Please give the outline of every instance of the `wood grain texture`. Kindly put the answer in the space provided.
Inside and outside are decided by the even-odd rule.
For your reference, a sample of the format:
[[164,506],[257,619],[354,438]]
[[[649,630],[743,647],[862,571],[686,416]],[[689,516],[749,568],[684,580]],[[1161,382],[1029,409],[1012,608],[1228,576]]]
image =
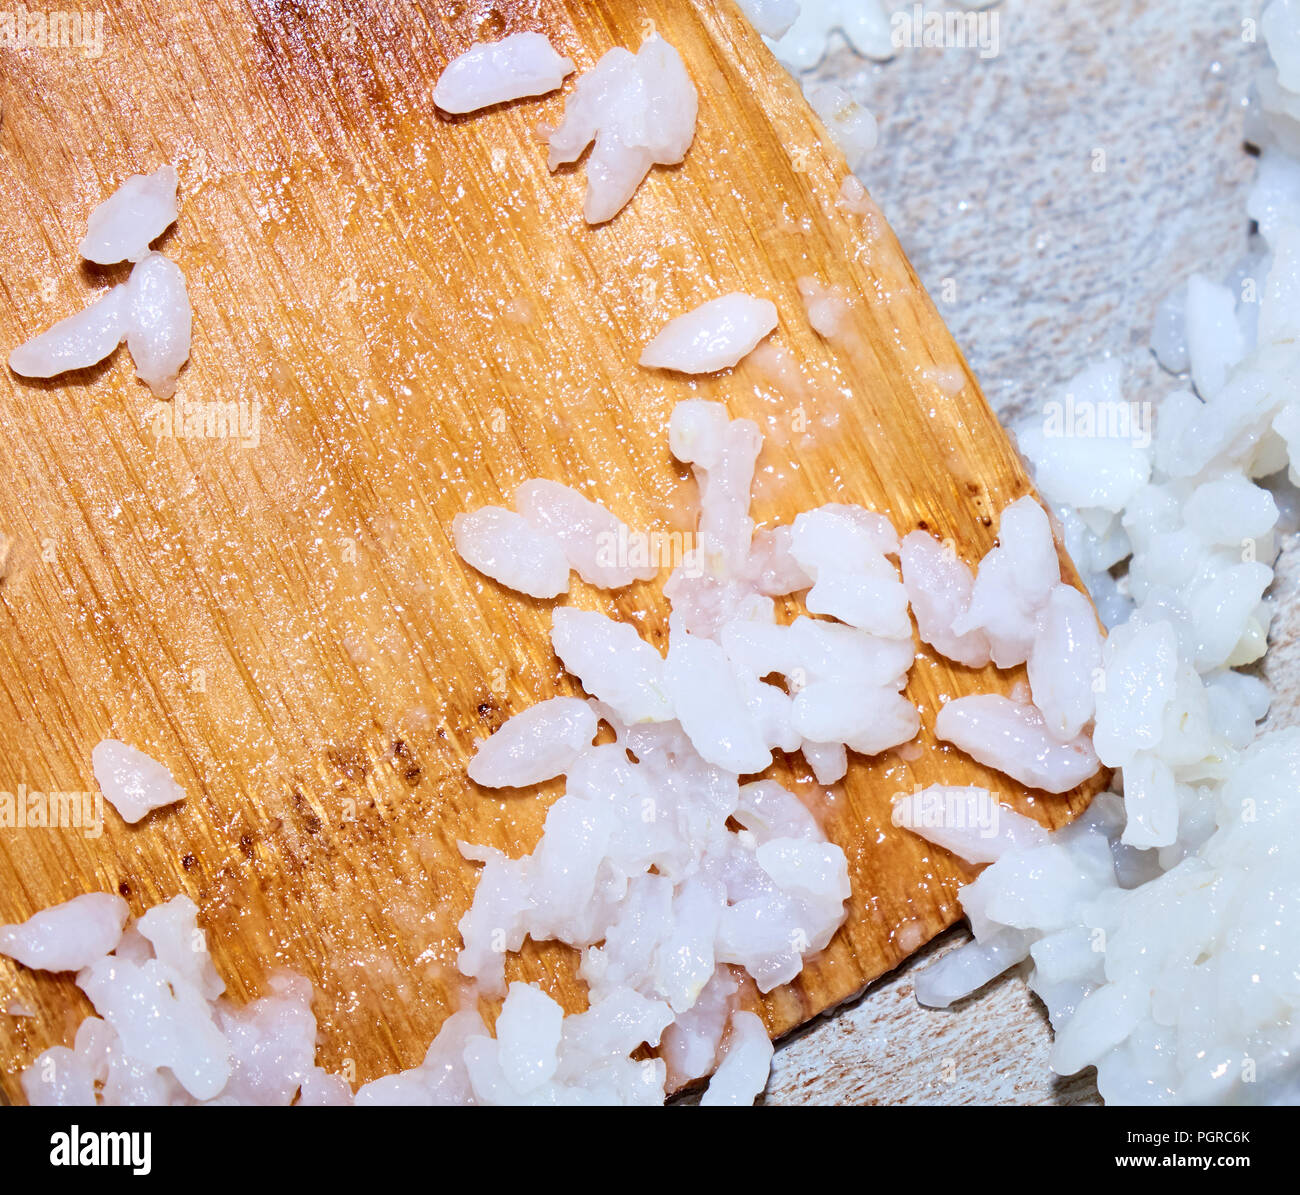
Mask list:
[[955,927],[917,952],[895,971],[873,984],[861,999],[793,1033],[777,1051],[764,1103],[770,1106],[1099,1105],[1093,1068],[1067,1079],[1056,1075],[1049,1066],[1052,1041],[1043,1007],[1024,982],[1025,965],[1004,973],[976,995],[943,1010],[925,1008],[917,1003],[913,984],[917,974],[941,955],[971,939],[964,927]]
[[[881,217],[840,201],[846,167],[788,79],[729,5],[704,3],[219,4],[121,4],[110,13],[103,57],[0,50],[0,211],[8,252],[0,274],[0,343],[17,344],[121,274],[79,266],[74,252],[89,210],[128,174],[173,160],[181,171],[183,214],[163,246],[186,271],[195,308],[195,347],[179,400],[257,403],[256,441],[159,436],[160,417],[122,352],[107,365],[46,384],[0,381],[0,529],[7,538],[0,595],[0,791],[91,789],[90,748],[104,736],[125,738],[167,764],[190,798],[129,828],[111,813],[98,840],[74,830],[0,829],[0,921],[16,920],[85,890],[122,890],[136,912],[183,890],[199,901],[218,967],[237,999],[261,993],[269,968],[289,965],[317,984],[322,1063],[366,1079],[413,1063],[466,990],[453,965],[477,872],[455,850],[458,838],[531,850],[555,789],[501,796],[468,783],[463,765],[479,739],[537,698],[575,690],[548,650],[549,604],[526,601],[473,573],[449,549],[454,513],[504,499],[528,476],[572,482],[637,527],[680,528],[690,489],[666,451],[667,412],[684,396],[718,398],[768,432],[754,509],[769,524],[825,500],[856,501],[954,539],[972,560],[992,545],[996,511],[1031,488],[955,345]],[[936,780],[986,784],[1052,826],[1087,800],[1028,793],[932,741],[933,712],[947,696],[1009,686],[1017,675],[961,670],[921,652],[907,692],[923,712],[922,752],[855,760],[847,782],[827,794],[785,761],[776,770],[818,807],[849,859],[854,892],[848,924],[798,981],[763,1001],[768,1028],[780,1034],[858,992],[957,918],[958,865],[889,823],[890,796]],[[584,68],[612,45],[636,45],[653,25],[681,50],[701,93],[700,132],[683,166],[654,172],[627,211],[594,231],[581,221],[582,166],[549,176],[535,126],[559,118],[561,94],[449,121],[428,98],[442,65],[478,38],[541,27]],[[731,288],[770,295],[783,313],[773,345],[730,374],[693,381],[638,370],[636,349],[669,317]],[[37,1016],[3,1022],[5,1087],[40,1048],[67,1040],[87,1007],[67,977],[35,976],[0,959],[0,996],[21,998]],[[667,610],[655,583],[610,596],[576,585],[570,601],[627,617],[662,646]],[[829,345],[808,328],[796,285],[806,275],[841,288],[853,303],[850,334]],[[537,980],[572,1009],[585,1002],[568,949],[530,943],[507,974]],[[966,385],[950,397],[934,369],[960,369]]]

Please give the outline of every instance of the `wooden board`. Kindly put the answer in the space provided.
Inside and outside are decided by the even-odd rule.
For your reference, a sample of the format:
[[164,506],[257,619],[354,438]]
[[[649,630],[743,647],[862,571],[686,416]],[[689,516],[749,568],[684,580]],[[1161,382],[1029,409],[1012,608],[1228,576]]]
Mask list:
[[[955,540],[971,560],[991,546],[996,511],[1031,488],[962,358],[879,214],[840,196],[847,168],[785,74],[729,5],[678,2],[441,4],[181,3],[114,5],[98,60],[65,51],[0,50],[0,216],[7,252],[0,269],[0,343],[11,346],[76,308],[123,271],[80,267],[75,251],[88,211],[128,174],[172,160],[181,169],[182,218],[162,244],[186,271],[195,308],[195,350],[178,390],[181,403],[248,401],[258,424],[245,439],[171,436],[126,358],[49,384],[0,380],[0,792],[91,790],[90,748],[103,736],[123,737],[165,762],[190,798],[129,828],[109,810],[102,838],[73,829],[0,829],[0,922],[92,889],[122,890],[136,912],[183,890],[199,901],[217,964],[237,999],[261,993],[270,967],[291,966],[317,984],[322,1063],[366,1079],[414,1063],[466,987],[455,971],[456,928],[477,876],[454,848],[458,838],[530,850],[554,793],[498,795],[469,784],[463,767],[477,740],[538,697],[574,691],[548,649],[549,610],[478,577],[450,552],[449,521],[537,476],[575,483],[638,528],[683,527],[690,489],[666,450],[667,412],[683,396],[717,398],[767,431],[755,512],[767,524],[826,500],[857,501]],[[922,750],[855,760],[847,781],[828,795],[796,768],[778,771],[818,806],[849,859],[855,893],[848,922],[825,953],[761,1009],[774,1036],[849,997],[957,918],[958,865],[888,823],[891,795],[939,780],[986,784],[1054,826],[1087,801],[1026,793],[931,739],[934,710],[945,697],[1009,686],[1018,676],[958,669],[922,651],[907,691],[923,712]],[[582,166],[549,176],[535,126],[559,119],[561,94],[451,121],[435,114],[429,96],[442,65],[476,39],[541,27],[584,68],[612,45],[634,45],[654,26],[681,50],[702,95],[699,134],[683,166],[654,172],[625,213],[595,231],[581,221]],[[690,381],[637,369],[637,348],[669,317],[731,288],[770,295],[783,316],[772,346],[726,376]],[[0,959],[0,1006],[16,996],[38,1015],[0,1019],[6,1092],[35,1052],[70,1035],[87,1007],[68,977],[37,976]],[[585,1001],[567,948],[529,944],[507,974],[537,980],[572,1009]],[[662,644],[667,612],[655,582],[611,596],[577,586],[569,601],[630,617]],[[852,299],[851,331],[829,344],[807,326],[796,283],[811,275]],[[942,380],[955,367],[966,381],[954,397]]]

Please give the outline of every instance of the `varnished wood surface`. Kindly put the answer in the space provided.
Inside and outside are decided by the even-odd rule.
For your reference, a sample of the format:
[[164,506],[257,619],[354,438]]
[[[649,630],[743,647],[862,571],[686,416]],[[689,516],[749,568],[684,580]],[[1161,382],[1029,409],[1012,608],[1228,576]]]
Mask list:
[[[991,546],[996,512],[1030,486],[951,339],[881,218],[841,202],[845,167],[788,79],[729,5],[708,3],[296,4],[115,4],[98,60],[67,52],[0,50],[1,344],[7,348],[76,309],[121,272],[80,266],[75,250],[89,211],[127,175],[173,160],[181,171],[182,217],[162,246],[185,270],[195,308],[195,352],[178,388],[181,402],[252,401],[259,415],[256,442],[156,436],[158,413],[122,351],[107,365],[46,384],[0,379],[0,791],[91,789],[90,748],[110,734],[138,745],[169,765],[189,800],[129,828],[109,810],[102,838],[67,829],[0,830],[0,922],[92,889],[123,890],[136,912],[183,890],[199,901],[219,969],[238,999],[261,993],[268,968],[289,965],[315,981],[323,1063],[366,1079],[418,1061],[439,1023],[466,993],[453,961],[477,873],[454,849],[458,838],[530,850],[551,797],[478,791],[463,774],[476,740],[537,698],[573,690],[548,650],[549,605],[510,594],[465,567],[449,548],[450,519],[536,476],[574,483],[638,528],[680,529],[690,490],[666,449],[667,412],[683,396],[716,397],[766,430],[755,512],[767,524],[825,500],[857,501],[955,540],[972,561]],[[1009,686],[1016,674],[972,673],[922,653],[907,691],[923,712],[922,750],[854,760],[848,780],[827,795],[797,770],[779,769],[818,807],[851,861],[851,918],[824,955],[762,1009],[775,1035],[854,994],[956,918],[957,864],[889,823],[890,796],[930,782],[986,783],[1056,825],[1084,800],[1028,794],[933,741],[928,732],[941,697]],[[702,95],[699,134],[683,166],[657,170],[618,219],[593,231],[581,221],[582,167],[548,175],[536,125],[559,119],[563,94],[450,120],[428,98],[442,65],[478,38],[541,27],[584,68],[612,45],[636,46],[653,25],[680,49]],[[783,318],[772,344],[731,374],[694,381],[638,369],[638,347],[671,316],[732,288],[771,296]],[[70,1037],[87,1006],[68,977],[37,976],[0,959],[0,999],[20,998],[37,1017],[0,1019],[6,1091],[36,1051]],[[796,283],[807,275],[843,289],[852,302],[851,331],[828,345],[807,326]],[[610,596],[575,585],[570,601],[628,616],[662,645],[667,613],[656,581]],[[584,1002],[568,949],[530,943],[507,975],[537,979],[572,1009]],[[940,381],[954,367],[966,376],[955,397]]]

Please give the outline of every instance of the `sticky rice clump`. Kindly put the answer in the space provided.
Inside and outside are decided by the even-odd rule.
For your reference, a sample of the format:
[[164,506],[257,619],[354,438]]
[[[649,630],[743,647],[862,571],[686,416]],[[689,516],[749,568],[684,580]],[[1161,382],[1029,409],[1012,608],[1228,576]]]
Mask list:
[[[36,915],[22,927],[27,940],[19,950],[11,934],[0,932],[0,950],[42,969],[68,969],[77,964],[76,982],[93,1003],[96,1014],[81,1022],[72,1047],[56,1046],[43,1052],[21,1076],[27,1102],[34,1105],[290,1104],[301,1090],[334,1091],[348,1086],[314,1067],[316,1032],[308,981],[285,972],[270,977],[270,994],[241,1007],[227,1000],[197,921],[198,909],[188,897],[176,897],[125,926],[126,903],[111,894],[88,894]],[[33,937],[48,937],[56,922],[61,937],[60,954],[31,950]],[[77,958],[67,953],[75,943]]]
[[694,137],[699,98],[678,51],[657,34],[650,35],[635,54],[618,46],[606,52],[591,70],[580,76],[567,103],[561,123],[548,135],[550,170],[575,161],[595,142],[586,163],[587,183],[584,216],[589,224],[601,224],[613,218],[627,204],[655,164],[670,165],[682,161]]
[[127,260],[135,263],[127,281],[105,291],[89,305],[12,350],[8,366],[21,377],[46,378],[99,364],[126,341],[138,375],[160,400],[174,395],[178,375],[191,354],[192,312],[184,275],[172,260],[148,248],[176,219],[177,171],[168,164],[149,176],[134,175],[92,212],[80,252],[89,260],[106,264]]

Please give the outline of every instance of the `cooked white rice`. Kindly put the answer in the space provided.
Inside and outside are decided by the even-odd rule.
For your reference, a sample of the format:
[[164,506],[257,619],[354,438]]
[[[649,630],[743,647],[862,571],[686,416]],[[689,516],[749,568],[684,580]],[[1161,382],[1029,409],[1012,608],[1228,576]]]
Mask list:
[[[1099,797],[1082,820],[1043,843],[1005,852],[961,895],[976,941],[945,956],[916,982],[921,1001],[945,1006],[1024,958],[1057,1033],[1051,1064],[1062,1075],[1095,1065],[1100,1093],[1110,1103],[1293,1103],[1297,1097],[1300,948],[1290,917],[1300,865],[1300,733],[1287,728],[1255,736],[1269,700],[1260,680],[1237,670],[1263,655],[1272,611],[1267,598],[1279,511],[1272,492],[1283,469],[1295,480],[1300,314],[1300,169],[1281,152],[1296,153],[1300,91],[1294,6],[1274,0],[1261,21],[1276,64],[1262,82],[1251,133],[1265,148],[1248,209],[1259,222],[1258,305],[1211,279],[1196,275],[1160,307],[1152,346],[1166,369],[1190,372],[1191,389],[1172,389],[1157,408],[1153,441],[1139,428],[1116,434],[1073,434],[1050,423],[1068,404],[1097,413],[1125,411],[1117,367],[1100,364],[1071,382],[1043,418],[1020,430],[1020,442],[1111,627],[1094,683],[1093,745],[1102,761],[1116,768],[1116,792]],[[917,831],[971,859],[981,858],[979,841],[919,826]],[[1076,690],[1057,706],[1062,731],[1072,728],[1087,700]]]
[[732,367],[755,348],[778,324],[777,310],[772,301],[734,292],[702,304],[667,324],[646,346],[638,360],[641,365],[650,368],[664,368],[692,374],[711,373]]
[[152,174],[131,176],[106,200],[93,210],[88,220],[87,232],[79,246],[81,257],[100,264],[112,264],[124,261],[138,262],[148,254],[150,245],[176,221],[178,213],[177,200],[178,174],[174,165],[166,164]]
[[[309,985],[280,975],[269,996],[240,1010],[225,1000],[189,899],[180,896],[129,924],[119,898],[93,893],[0,929],[0,949],[34,967],[73,969],[99,1015],[82,1023],[73,1047],[47,1050],[22,1079],[32,1103],[576,1104],[661,1102],[668,1088],[716,1071],[703,1104],[750,1103],[764,1086],[773,1048],[740,979],[765,992],[792,979],[844,920],[846,858],[799,799],[773,781],[743,781],[767,768],[773,750],[802,750],[821,780],[842,776],[850,749],[872,753],[910,740],[920,722],[902,692],[912,660],[910,606],[924,641],[965,664],[1029,665],[1030,693],[1014,700],[991,693],[951,700],[938,712],[937,734],[1024,784],[1063,792],[1110,764],[1117,781],[1076,823],[1051,836],[983,789],[937,786],[897,800],[894,821],[987,869],[961,893],[975,939],[917,977],[919,999],[945,1006],[1024,959],[1057,1033],[1052,1065],[1063,1075],[1093,1064],[1108,1102],[1293,1101],[1300,956],[1287,916],[1300,875],[1300,730],[1254,736],[1268,699],[1258,679],[1238,671],[1266,650],[1276,501],[1260,481],[1288,468],[1300,443],[1300,170],[1284,154],[1300,153],[1300,35],[1289,0],[1273,0],[1261,22],[1275,61],[1251,117],[1264,153],[1251,203],[1263,240],[1260,309],[1247,311],[1227,286],[1195,276],[1162,306],[1154,336],[1161,361],[1192,376],[1162,402],[1154,442],[1125,434],[1059,435],[1044,420],[1021,429],[1021,445],[1112,630],[1103,643],[1088,603],[1062,580],[1048,517],[1031,497],[1003,510],[998,543],[973,571],[946,545],[856,507],[832,504],[757,536],[748,510],[759,432],[714,404],[692,399],[674,410],[669,445],[695,472],[701,494],[700,551],[664,588],[672,606],[667,659],[629,625],[569,606],[554,611],[553,646],[590,698],[555,697],[517,713],[478,748],[469,770],[476,783],[510,788],[565,777],[536,849],[521,859],[462,843],[482,868],[458,964],[484,994],[505,996],[493,1035],[470,1008],[450,1016],[419,1066],[352,1090],[315,1066]],[[653,37],[637,56],[614,50],[579,83],[551,151],[576,156],[595,137],[587,218],[617,212],[654,162],[680,159],[694,130],[694,89],[652,137],[633,93],[684,97],[676,53]],[[537,597],[565,592],[570,569],[613,588],[649,576],[592,559],[591,536],[627,533],[609,512],[562,486],[532,481],[515,497],[519,513],[491,507],[457,519],[456,547],[480,572]],[[505,982],[504,957],[531,937],[577,948],[591,1006],[570,1017],[538,986]],[[156,763],[120,743],[99,745],[121,810],[139,817],[179,791]],[[880,52],[878,9],[811,2],[783,40],[797,61],[811,29],[838,26]],[[80,360],[131,321],[120,297],[42,349],[50,360]],[[1104,363],[1069,383],[1061,402],[1094,410],[1122,401],[1118,371]],[[746,9],[773,34],[793,16],[783,0],[747,0]],[[806,589],[810,616],[777,625],[772,597]],[[165,334],[141,351],[164,386],[175,355]],[[704,360],[687,336],[675,360]],[[615,741],[595,743],[602,720]]]
[[185,792],[175,781],[168,769],[140,750],[118,740],[106,739],[97,744],[92,752],[92,764],[96,781],[105,797],[127,823],[137,823],[152,811],[184,800]]
[[191,350],[192,314],[185,281],[180,268],[163,255],[148,248],[176,219],[176,168],[166,165],[150,176],[132,176],[108,199],[92,212],[81,250],[88,260],[107,263],[129,260],[136,262],[127,281],[101,294],[93,303],[10,352],[9,367],[22,377],[50,378],[71,370],[86,368],[104,360],[125,340],[139,376],[160,400],[172,397],[178,375]]
[[562,122],[549,135],[549,165],[552,170],[578,159],[594,143],[586,162],[587,184],[584,217],[590,225],[609,221],[628,203],[654,164],[669,165],[682,161],[694,137],[698,103],[697,92],[677,51],[657,34],[649,36],[636,54],[620,47],[607,51],[592,70],[580,76],[567,102]]
[[545,35],[534,32],[518,32],[491,43],[477,43],[449,63],[438,79],[433,95],[434,104],[445,112],[462,114],[527,97],[544,95],[560,87],[565,79],[575,68],[572,60],[557,53]]

